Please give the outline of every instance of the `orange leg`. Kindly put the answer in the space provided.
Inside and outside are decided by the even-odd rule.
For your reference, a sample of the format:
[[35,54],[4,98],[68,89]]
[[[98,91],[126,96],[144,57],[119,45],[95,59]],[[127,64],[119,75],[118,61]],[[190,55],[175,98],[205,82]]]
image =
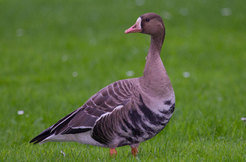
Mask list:
[[131,148],[131,152],[134,157],[136,157],[138,153],[138,145],[132,145]]
[[111,157],[115,157],[117,154],[117,152],[115,148],[110,148],[110,155]]

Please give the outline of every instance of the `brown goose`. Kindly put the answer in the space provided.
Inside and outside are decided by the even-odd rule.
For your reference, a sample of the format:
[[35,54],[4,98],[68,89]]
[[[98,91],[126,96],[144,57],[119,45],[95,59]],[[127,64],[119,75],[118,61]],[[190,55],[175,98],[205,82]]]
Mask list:
[[137,32],[151,35],[151,42],[149,51],[147,57],[143,76],[138,78],[122,80],[113,83],[107,86],[91,97],[84,105],[60,120],[55,124],[45,130],[39,135],[30,141],[32,143],[42,143],[50,141],[73,141],[85,144],[88,144],[110,148],[110,155],[117,155],[115,148],[126,145],[130,145],[132,149],[132,153],[135,157],[138,152],[137,148],[140,143],[153,137],[163,129],[169,121],[173,113],[175,106],[175,97],[173,89],[166,71],[160,57],[160,53],[165,35],[165,28],[161,17],[154,13],[146,13],[138,18],[135,24],[124,32],[127,33],[135,33]]

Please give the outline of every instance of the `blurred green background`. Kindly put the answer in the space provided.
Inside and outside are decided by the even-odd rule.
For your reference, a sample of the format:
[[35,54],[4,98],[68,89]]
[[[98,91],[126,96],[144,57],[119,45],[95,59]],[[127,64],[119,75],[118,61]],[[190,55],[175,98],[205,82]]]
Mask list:
[[[94,161],[98,160],[129,161],[158,161],[162,160],[175,161],[246,161],[246,123],[240,119],[246,116],[246,54],[245,50],[246,38],[246,2],[242,0],[233,1],[227,0],[192,0],[188,1],[174,0],[153,1],[149,0],[77,0],[64,1],[52,0],[47,1],[41,0],[0,0],[0,147],[0,161]],[[133,34],[125,35],[124,30],[132,25],[138,17],[147,12],[155,12],[163,17],[166,28],[166,37],[161,55],[163,61],[172,82],[176,95],[176,109],[173,117],[167,127],[154,138],[140,145],[140,152],[138,158],[134,159],[130,154],[130,147],[118,148],[118,155],[117,159],[111,159],[108,154],[108,149],[89,146],[73,143],[47,143],[43,145],[32,145],[28,143],[29,140],[64,116],[82,105],[89,97],[108,84],[116,80],[141,76],[144,68],[145,60],[149,45],[149,36],[141,34]]]

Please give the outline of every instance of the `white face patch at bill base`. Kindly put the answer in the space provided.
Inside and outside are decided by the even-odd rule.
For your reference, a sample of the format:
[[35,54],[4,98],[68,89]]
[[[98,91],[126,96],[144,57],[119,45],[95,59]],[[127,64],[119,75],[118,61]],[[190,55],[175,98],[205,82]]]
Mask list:
[[139,17],[136,22],[135,25],[136,23],[136,28],[141,29],[141,21],[142,21],[141,17]]
[[142,30],[141,25],[141,21],[142,21],[141,17],[139,17],[134,25],[130,27],[130,28],[125,30],[125,34],[131,33],[135,33],[143,31]]

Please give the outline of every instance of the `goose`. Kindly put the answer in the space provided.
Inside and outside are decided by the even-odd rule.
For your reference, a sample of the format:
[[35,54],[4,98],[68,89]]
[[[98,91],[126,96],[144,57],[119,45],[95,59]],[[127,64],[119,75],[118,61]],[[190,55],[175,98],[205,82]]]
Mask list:
[[135,24],[125,31],[125,33],[141,33],[150,35],[151,39],[150,47],[146,58],[146,62],[143,74],[141,77],[122,80],[117,81],[105,87],[91,97],[79,108],[66,116],[31,140],[30,143],[42,143],[52,141],[58,141],[67,142],[71,141],[86,144],[110,148],[110,156],[116,156],[117,154],[116,148],[127,145],[131,146],[131,152],[135,157],[138,153],[138,147],[140,143],[152,138],[160,132],[168,123],[175,109],[175,96],[174,91],[160,56],[161,49],[165,38],[165,28],[161,17],[154,13],[147,13],[138,17]]

